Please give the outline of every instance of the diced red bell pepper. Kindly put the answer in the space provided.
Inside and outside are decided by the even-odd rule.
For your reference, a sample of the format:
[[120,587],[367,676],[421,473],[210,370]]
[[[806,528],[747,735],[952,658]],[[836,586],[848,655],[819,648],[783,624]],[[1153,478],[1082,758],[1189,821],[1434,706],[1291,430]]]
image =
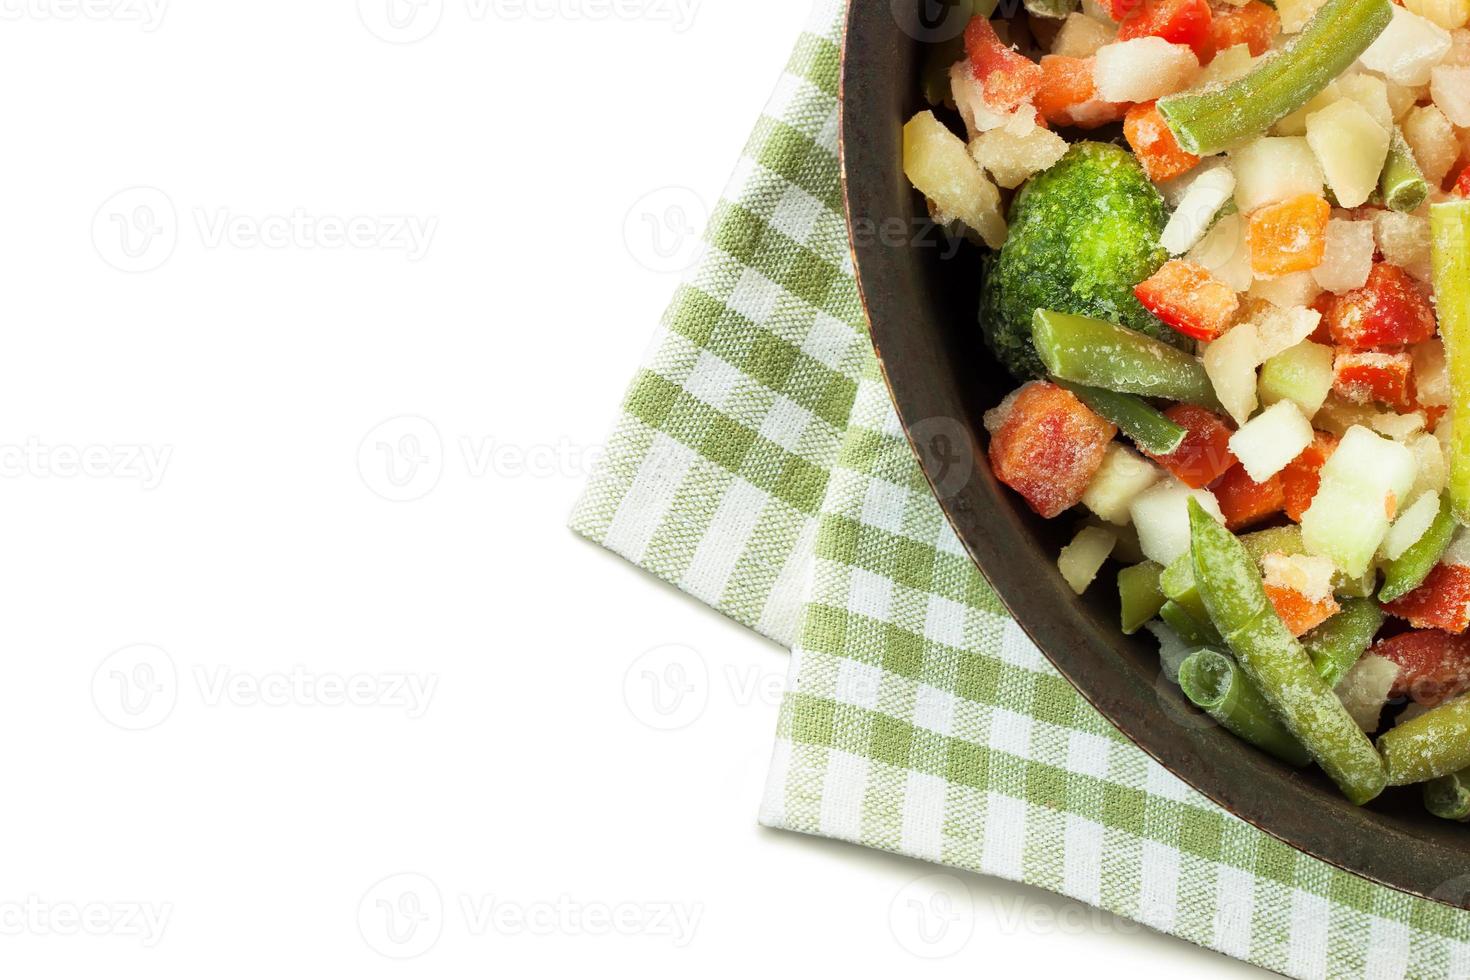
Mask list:
[[1076,505],[1101,465],[1108,445],[1116,435],[1117,428],[1091,411],[1073,393],[1048,382],[1033,382],[1019,389],[985,419],[991,433],[989,456],[995,477],[1021,495],[1036,513],[1049,519]]
[[1041,85],[1042,68],[1000,40],[989,20],[983,17],[974,17],[965,30],[964,42],[974,75],[982,84],[986,104],[995,111],[1006,112],[1033,98]]
[[1211,485],[1210,489],[1217,501],[1228,528],[1232,531],[1243,529],[1282,512],[1285,505],[1283,482],[1280,474],[1275,474],[1262,484],[1253,481],[1242,465],[1237,464]]
[[1347,400],[1361,404],[1380,402],[1406,412],[1412,410],[1414,399],[1411,355],[1406,352],[1391,353],[1376,351],[1362,351],[1338,346],[1335,354],[1333,390]]
[[1324,622],[1340,610],[1340,606],[1332,596],[1321,599],[1313,599],[1294,589],[1266,582],[1265,591],[1281,620],[1293,636],[1300,636]]
[[1365,286],[1337,296],[1331,300],[1325,317],[1334,345],[1364,350],[1421,342],[1435,336],[1436,320],[1432,305],[1419,284],[1403,268],[1383,262],[1374,265]]
[[1454,635],[1435,630],[1413,630],[1379,641],[1370,651],[1398,665],[1401,671],[1390,692],[1391,697],[1408,696],[1421,705],[1432,707],[1470,689],[1470,636]]
[[1460,174],[1452,189],[1452,193],[1460,197],[1470,198],[1470,166],[1467,166]]
[[1187,430],[1186,438],[1172,454],[1160,456],[1150,454],[1152,458],[1190,488],[1202,488],[1211,484],[1239,461],[1229,449],[1229,440],[1235,430],[1219,416],[1201,407],[1185,404],[1177,404],[1165,410],[1163,415]]
[[1456,634],[1464,633],[1470,625],[1470,567],[1439,563],[1418,588],[1394,601],[1384,605],[1384,609],[1393,616],[1407,620],[1412,626],[1422,629],[1437,629]]
[[1044,55],[1040,63],[1042,79],[1034,100],[1038,112],[1049,124],[1060,126],[1071,126],[1088,129],[1118,121],[1127,109],[1127,105],[1105,102],[1098,99],[1093,79],[1094,59],[1054,55]]
[[1300,522],[1303,515],[1308,509],[1320,486],[1320,471],[1337,447],[1338,439],[1330,434],[1316,431],[1314,442],[1280,472],[1284,497],[1284,511],[1292,521]]
[[1325,254],[1326,234],[1332,208],[1324,198],[1315,194],[1304,194],[1284,201],[1265,206],[1252,213],[1248,220],[1248,241],[1252,270],[1259,277],[1277,277],[1310,270],[1320,265]]
[[1209,34],[1210,42],[1215,54],[1241,44],[1247,44],[1252,56],[1258,57],[1268,52],[1272,40],[1280,29],[1280,18],[1276,11],[1259,0],[1252,0],[1243,6],[1223,5],[1214,11]]
[[1161,320],[1179,332],[1196,340],[1213,341],[1229,327],[1240,305],[1239,297],[1235,290],[1201,266],[1179,259],[1167,261],[1153,276],[1136,286],[1134,291],[1141,304]]
[[1201,158],[1182,149],[1153,102],[1136,105],[1126,112],[1124,127],[1125,137],[1150,178],[1156,182],[1163,182],[1186,173],[1199,163]]
[[1210,44],[1211,36],[1212,10],[1207,0],[1144,0],[1141,4],[1121,18],[1118,35],[1120,41],[1156,35],[1172,43],[1190,46],[1203,63],[1214,55]]

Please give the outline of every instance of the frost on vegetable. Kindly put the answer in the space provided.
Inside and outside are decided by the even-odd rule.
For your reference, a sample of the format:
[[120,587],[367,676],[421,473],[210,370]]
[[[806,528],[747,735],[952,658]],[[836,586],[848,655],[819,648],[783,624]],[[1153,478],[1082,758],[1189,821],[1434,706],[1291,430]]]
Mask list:
[[1322,262],[1310,272],[1319,287],[1334,293],[1341,293],[1360,288],[1366,284],[1373,265],[1374,256],[1377,249],[1372,221],[1347,220],[1335,217],[1330,219],[1327,230],[1325,247]]
[[985,176],[970,155],[964,143],[946,127],[928,110],[915,116],[904,128],[904,170],[912,184],[936,205],[945,216],[959,220],[982,236],[990,247],[997,248],[1006,240],[1006,225],[1000,209],[999,191]]
[[1110,102],[1144,103],[1180,91],[1191,84],[1199,72],[1199,59],[1188,47],[1171,43],[1159,37],[1141,37],[1104,46],[1095,53],[1094,80],[1100,98]]
[[1081,502],[1101,519],[1116,525],[1128,525],[1131,519],[1129,511],[1134,499],[1158,482],[1164,475],[1159,468],[1130,449],[1118,443],[1113,443],[1108,448],[1101,465],[1083,493]]
[[1082,529],[1069,545],[1065,546],[1059,554],[1058,566],[1063,578],[1075,593],[1082,594],[1093,581],[1111,553],[1117,541],[1116,533],[1097,527],[1089,526]]

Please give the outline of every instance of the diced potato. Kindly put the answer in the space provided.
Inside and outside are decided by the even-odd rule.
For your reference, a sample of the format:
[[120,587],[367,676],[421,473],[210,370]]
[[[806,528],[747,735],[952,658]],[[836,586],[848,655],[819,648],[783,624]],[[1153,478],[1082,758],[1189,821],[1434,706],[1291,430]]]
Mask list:
[[1232,197],[1235,187],[1235,178],[1230,168],[1222,162],[1205,170],[1189,182],[1163,232],[1161,243],[1170,255],[1181,255],[1187,252],[1203,238],[1222,208]]
[[1431,69],[1441,62],[1451,47],[1450,35],[1446,29],[1400,6],[1394,6],[1392,19],[1386,29],[1361,56],[1361,63],[1370,70],[1381,74],[1391,81],[1408,86],[1424,85],[1429,82]]
[[1224,215],[1187,254],[1187,260],[1209,270],[1213,275],[1239,292],[1249,290],[1253,277],[1244,219],[1238,214]]
[[1414,13],[1447,30],[1452,30],[1464,27],[1470,19],[1470,0],[1404,0],[1404,7]]
[[1361,288],[1367,283],[1377,246],[1372,221],[1356,221],[1333,217],[1329,222],[1323,262],[1310,273],[1321,288],[1337,294]]
[[1256,368],[1264,360],[1260,352],[1260,341],[1256,328],[1252,323],[1237,325],[1207,347],[1202,356],[1204,367],[1222,405],[1237,423],[1245,423],[1257,405],[1257,383]]
[[1368,733],[1374,732],[1378,727],[1382,711],[1400,671],[1399,665],[1374,653],[1365,653],[1339,682],[1335,692],[1359,728]]
[[1413,455],[1416,469],[1415,480],[1410,492],[1410,497],[1417,497],[1426,493],[1439,493],[1443,491],[1446,484],[1448,472],[1442,447],[1437,437],[1430,433],[1418,433],[1407,440],[1405,444]]
[[1406,116],[1403,122],[1403,133],[1428,181],[1433,185],[1440,184],[1460,155],[1461,147],[1449,120],[1437,106],[1430,105],[1417,107]]
[[1189,87],[1199,72],[1199,60],[1187,46],[1172,44],[1162,38],[1149,36],[1102,46],[1095,54],[1094,82],[1099,98],[1109,102],[1148,102]]
[[1260,371],[1258,390],[1260,402],[1267,407],[1286,400],[1294,403],[1305,417],[1312,418],[1320,411],[1331,390],[1333,382],[1333,351],[1331,347],[1307,340],[1267,360]]
[[1336,102],[1344,94],[1335,80],[1329,84],[1303,106],[1279,120],[1271,129],[1271,135],[1283,137],[1300,137],[1306,135],[1306,121],[1311,114]]
[[1313,277],[1313,272],[1299,272],[1271,279],[1257,279],[1252,285],[1249,291],[1249,296],[1260,299],[1277,307],[1298,307],[1310,305],[1323,291]]
[[1405,442],[1416,433],[1425,430],[1427,419],[1423,413],[1413,412],[1402,414],[1392,412],[1376,413],[1370,421],[1370,427],[1381,434],[1400,442]]
[[[1470,30],[1462,28],[1451,31],[1451,50],[1440,64],[1452,66],[1470,65]],[[1465,1],[1470,4],[1470,0]]]
[[1223,518],[1213,494],[1204,489],[1191,489],[1176,480],[1171,479],[1160,483],[1136,498],[1131,508],[1132,522],[1138,533],[1140,546],[1149,559],[1166,566],[1188,551],[1190,546],[1190,532],[1187,501],[1191,497],[1197,500],[1205,510],[1223,522]]
[[1318,311],[1301,306],[1267,310],[1254,319],[1257,336],[1257,352],[1262,361],[1275,356],[1299,344],[1314,333],[1321,321],[1321,315]]
[[1310,21],[1318,8],[1324,4],[1326,0],[1277,0],[1276,7],[1281,19],[1282,31],[1287,34],[1299,33]]
[[1470,66],[1441,66],[1434,67],[1431,77],[1431,92],[1434,102],[1449,121],[1460,128],[1470,126]]
[[1394,117],[1388,94],[1388,84],[1384,79],[1365,73],[1347,74],[1338,80],[1337,85],[1342,96],[1353,100],[1363,107],[1385,131],[1391,131],[1394,123]]
[[1309,194],[1321,194],[1326,178],[1310,144],[1304,137],[1265,137],[1253,141],[1230,153],[1231,166],[1236,179],[1235,198],[1241,213],[1250,213],[1264,206]]
[[1237,44],[1216,54],[1214,58],[1201,72],[1195,83],[1196,87],[1202,88],[1213,85],[1225,85],[1237,80],[1250,72],[1254,63],[1248,44]]
[[1308,117],[1306,136],[1340,205],[1345,208],[1354,208],[1364,204],[1376,189],[1388,152],[1391,135],[1356,99],[1344,98]]
[[1320,486],[1301,522],[1304,544],[1308,552],[1332,559],[1347,575],[1355,577],[1366,573],[1414,479],[1414,458],[1407,448],[1357,424],[1348,430],[1320,473]]
[[1101,519],[1117,525],[1127,525],[1131,520],[1129,510],[1135,498],[1158,482],[1165,475],[1161,469],[1132,450],[1116,442],[1109,446],[1101,466],[1082,495],[1082,503]]
[[1076,594],[1081,595],[1094,580],[1114,548],[1117,539],[1115,534],[1099,527],[1084,527],[1070,543],[1061,550],[1058,561],[1058,567],[1064,579]]
[[1117,27],[1081,13],[1073,13],[1068,15],[1052,44],[1051,53],[1067,57],[1086,58],[1096,53],[1099,48],[1116,41]]
[[986,177],[969,153],[966,145],[928,110],[914,116],[904,128],[904,170],[909,179],[918,190],[934,202],[943,214],[959,220],[982,236],[988,246],[996,250],[1004,244],[1007,231],[998,189]]
[[1426,493],[1418,497],[1396,520],[1385,537],[1380,549],[1381,556],[1390,561],[1396,560],[1426,533],[1438,514],[1440,503],[1438,493]]
[[1289,555],[1279,552],[1272,552],[1262,557],[1261,564],[1265,583],[1293,591],[1300,594],[1309,601],[1321,601],[1332,597],[1336,568],[1330,560],[1318,556],[1302,555]]
[[1340,438],[1355,426],[1371,427],[1371,423],[1376,411],[1371,405],[1359,404],[1349,401],[1335,393],[1331,393],[1313,419],[1314,426],[1318,429],[1329,433]]
[[1437,337],[1413,346],[1412,352],[1416,395],[1419,404],[1427,406],[1448,406],[1450,402],[1450,388],[1445,351],[1442,341]]
[[1263,483],[1281,471],[1313,442],[1314,433],[1310,423],[1295,404],[1287,399],[1278,402],[1241,426],[1230,440],[1230,448],[1254,482]]
[[971,153],[975,160],[988,171],[1000,187],[1014,189],[1035,173],[1050,167],[1064,156],[1069,146],[1062,137],[1047,129],[1033,125],[1028,133],[1018,137],[1009,125],[983,133],[970,145]]
[[1432,276],[1431,257],[1431,242],[1428,218],[1385,210],[1380,210],[1373,213],[1374,232],[1378,248],[1386,262],[1403,269],[1422,282],[1430,282]]
[[1421,87],[1405,86],[1389,81],[1387,85],[1387,94],[1395,122],[1400,122],[1423,98],[1427,97],[1427,85]]

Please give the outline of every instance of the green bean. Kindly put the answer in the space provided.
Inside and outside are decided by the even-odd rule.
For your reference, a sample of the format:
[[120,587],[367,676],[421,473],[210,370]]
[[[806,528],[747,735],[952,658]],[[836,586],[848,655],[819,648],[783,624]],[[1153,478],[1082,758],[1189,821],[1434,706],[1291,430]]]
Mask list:
[[1470,698],[1463,697],[1441,705],[1395,727],[1378,739],[1378,747],[1386,764],[1390,785],[1404,785],[1422,782],[1451,774],[1470,767]]
[[1366,598],[1355,598],[1344,601],[1339,612],[1302,637],[1301,641],[1318,673],[1329,687],[1335,687],[1372,644],[1386,617],[1378,603]]
[[1423,784],[1423,799],[1427,810],[1436,817],[1463,822],[1470,822],[1470,770],[1462,770],[1458,772],[1437,778]]
[[1395,128],[1386,161],[1380,179],[1379,196],[1383,204],[1393,211],[1408,213],[1415,211],[1423,204],[1429,193],[1429,186],[1407,142],[1399,129]]
[[1361,805],[1376,797],[1385,786],[1384,763],[1332,690],[1317,673],[1304,648],[1283,625],[1266,596],[1261,576],[1243,545],[1193,499],[1189,509],[1196,582],[1208,611],[1248,677],[1254,682],[1283,723],[1354,804]]
[[1201,362],[1191,355],[1129,328],[1086,317],[1037,309],[1033,322],[1033,339],[1038,354],[1050,374],[1064,380],[1114,392],[1182,401],[1211,408],[1220,407],[1215,392]]
[[1163,568],[1155,562],[1145,562],[1120,569],[1117,579],[1120,598],[1122,629],[1125,634],[1131,635],[1158,614],[1166,599],[1159,587],[1159,579]]
[[1470,199],[1433,204],[1430,211],[1433,276],[1440,330],[1448,361],[1451,392],[1451,445],[1449,449],[1450,474],[1447,491],[1457,520],[1462,524],[1470,524]]
[[1238,737],[1294,766],[1301,767],[1311,762],[1311,756],[1275,715],[1259,690],[1232,658],[1215,650],[1203,649],[1191,655],[1180,667],[1179,684],[1189,700]]
[[1391,0],[1327,0],[1304,29],[1275,54],[1266,56],[1250,73],[1228,85],[1186,92],[1159,99],[1157,107],[1184,150],[1202,157],[1218,153],[1266,131],[1270,126],[1308,103],[1355,62],[1387,27],[1392,17]]
[[1161,606],[1158,615],[1189,646],[1204,646],[1221,644],[1223,640],[1208,619],[1198,619],[1182,606],[1172,600],[1166,602]]
[[1449,547],[1458,526],[1452,510],[1449,495],[1445,494],[1441,499],[1439,512],[1428,530],[1412,545],[1386,567],[1384,582],[1379,594],[1380,602],[1390,602],[1412,591],[1421,585]]
[[1095,413],[1114,424],[1143,450],[1153,455],[1167,455],[1178,449],[1187,435],[1187,430],[1169,419],[1142,399],[1135,396],[1056,379],[1058,384],[1072,392]]

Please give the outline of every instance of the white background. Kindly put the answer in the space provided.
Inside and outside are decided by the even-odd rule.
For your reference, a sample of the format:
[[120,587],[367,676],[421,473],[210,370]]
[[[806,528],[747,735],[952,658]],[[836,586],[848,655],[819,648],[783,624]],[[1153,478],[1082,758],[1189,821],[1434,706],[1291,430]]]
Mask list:
[[[677,275],[662,271],[636,201],[667,186],[652,214],[679,232],[715,199],[807,13],[799,0],[698,0],[694,8],[631,0],[632,19],[530,0],[532,10],[444,0],[435,29],[413,45],[387,43],[382,1],[330,1],[3,0],[0,31],[6,149],[0,260],[6,297],[0,411],[0,578],[7,637],[0,723],[6,741],[0,903],[0,972],[9,977],[520,976],[570,970],[681,977],[819,968],[834,976],[892,976],[941,951],[949,975],[1247,973],[1241,965],[1032,890],[967,875],[910,883],[938,869],[849,846],[759,830],[755,822],[786,654],[564,531],[565,519]],[[643,653],[671,643],[694,649],[712,676],[708,708],[683,730],[657,731],[623,683]],[[910,900],[952,916],[937,946],[918,940]]]

